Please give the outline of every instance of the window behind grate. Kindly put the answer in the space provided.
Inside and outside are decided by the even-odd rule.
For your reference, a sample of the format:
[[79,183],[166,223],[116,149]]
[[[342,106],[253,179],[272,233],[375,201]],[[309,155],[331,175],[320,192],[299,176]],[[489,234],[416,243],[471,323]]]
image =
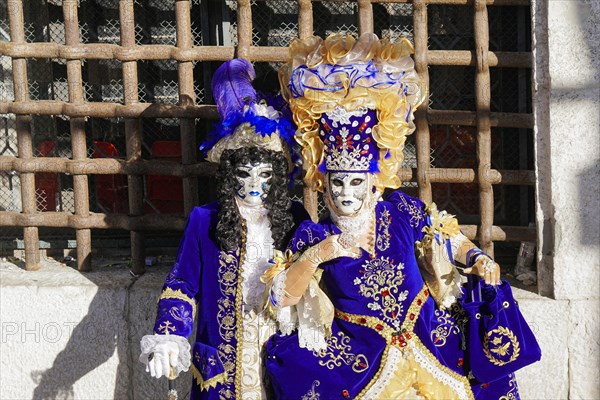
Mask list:
[[[221,62],[236,55],[252,60],[258,73],[257,85],[266,91],[277,91],[277,70],[287,55],[286,47],[294,37],[335,33],[358,34],[369,31],[394,41],[405,35],[415,43],[417,71],[429,82],[428,108],[417,115],[418,131],[407,140],[405,164],[401,172],[404,190],[459,216],[464,232],[494,253],[509,273],[516,260],[519,241],[535,241],[533,194],[533,152],[531,104],[531,33],[529,0],[462,1],[450,0],[420,0],[392,2],[253,0],[249,3],[233,1],[120,1],[109,0],[51,1],[35,0],[12,5],[0,0],[0,31],[3,53],[0,60],[1,155],[16,159],[18,146],[22,158],[39,157],[34,169],[15,168],[11,162],[0,171],[0,211],[9,213],[13,226],[24,226],[14,213],[49,212],[40,226],[59,227],[40,236],[36,227],[26,228],[25,245],[35,247],[38,239],[63,243],[66,239],[95,240],[102,245],[127,246],[130,239],[136,272],[143,270],[143,237],[152,238],[153,230],[183,229],[185,211],[193,205],[214,199],[213,167],[201,162],[197,147],[217,117],[210,90],[211,74]],[[82,216],[77,229],[61,218],[61,212]],[[306,205],[320,215],[326,210],[311,194]],[[88,159],[90,167],[84,169],[70,161],[59,162],[55,159]],[[3,244],[14,240],[14,229],[1,231]],[[173,189],[166,198],[155,188],[164,184]],[[301,183],[293,194],[299,199],[304,198]],[[17,128],[23,138],[32,137],[17,144]],[[164,214],[159,220],[150,216],[156,214]]]

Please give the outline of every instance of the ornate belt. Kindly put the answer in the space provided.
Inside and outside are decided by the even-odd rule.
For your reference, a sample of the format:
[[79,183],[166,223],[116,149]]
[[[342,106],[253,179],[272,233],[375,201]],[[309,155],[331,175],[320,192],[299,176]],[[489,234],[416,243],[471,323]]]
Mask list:
[[357,314],[353,314],[335,309],[335,317],[339,319],[372,329],[385,339],[388,344],[397,345],[404,348],[407,344],[407,340],[412,338],[414,326],[419,316],[420,310],[429,296],[429,292],[425,284],[420,292],[414,298],[408,310],[400,329],[395,329],[388,324],[377,317]]

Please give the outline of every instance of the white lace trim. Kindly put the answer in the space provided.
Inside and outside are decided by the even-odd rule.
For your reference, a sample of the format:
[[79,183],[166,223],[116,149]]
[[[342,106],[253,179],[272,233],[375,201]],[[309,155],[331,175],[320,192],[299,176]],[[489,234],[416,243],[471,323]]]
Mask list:
[[277,275],[273,280],[271,289],[271,293],[275,301],[275,307],[281,307],[283,303],[285,295],[285,283],[287,275],[287,269]]
[[267,215],[268,217],[268,210],[264,207],[250,207],[243,205],[236,197],[236,202],[241,216],[248,222],[257,223],[262,223],[266,219],[268,220]]
[[441,369],[430,361],[428,357],[424,354],[421,351],[414,343],[411,343],[409,348],[413,353],[415,360],[435,378],[442,383],[451,387],[460,398],[465,400],[469,398],[464,383],[456,379],[446,372]]
[[147,335],[143,336],[140,343],[141,349],[141,353],[138,360],[148,367],[150,354],[160,351],[160,346],[169,343],[173,343],[177,345],[179,350],[177,364],[174,368],[176,375],[183,371],[188,371],[191,361],[191,346],[187,339],[178,335],[165,335],[156,334],[152,335]]
[[291,306],[287,307],[282,307],[278,309],[277,316],[277,320],[279,329],[282,335],[286,336],[293,333],[297,326],[297,312],[295,306]]
[[[279,329],[282,335],[290,335],[297,327],[298,333],[299,346],[311,350],[318,351],[327,348],[326,337],[326,324],[331,324],[331,321],[322,321],[321,301],[330,301],[326,298],[322,300],[321,296],[326,296],[318,286],[316,279],[312,279],[304,294],[295,306],[283,307],[278,308],[277,315],[277,321],[279,325]],[[282,291],[285,283],[285,276],[283,272],[276,279],[283,275],[282,282]]]
[[451,237],[450,238],[450,246],[452,250],[452,255],[455,260],[459,250],[463,244],[468,239],[464,234],[460,233]]
[[366,399],[377,399],[394,377],[397,370],[400,359],[404,357],[401,351],[397,347],[391,346],[388,351],[386,364],[384,365],[380,375],[376,382],[373,385],[367,392],[364,397]]
[[325,328],[321,322],[321,310],[319,298],[319,292],[318,283],[313,279],[310,283],[305,294],[297,305],[298,323],[298,331],[299,347],[315,351],[323,350],[327,348]]
[[372,208],[368,207],[362,207],[358,214],[351,216],[342,216],[336,215],[333,211],[330,215],[332,220],[335,224],[342,232],[346,232],[358,236],[363,233],[368,232],[369,228],[372,226],[373,212]]
[[246,250],[244,259],[242,277],[242,292],[245,310],[259,310],[261,304],[265,286],[260,280],[261,275],[272,265],[268,261],[273,258],[274,252],[274,248],[270,224],[267,215],[268,210],[263,207],[255,208],[246,207],[238,203],[238,208],[242,217],[246,220],[247,231]]

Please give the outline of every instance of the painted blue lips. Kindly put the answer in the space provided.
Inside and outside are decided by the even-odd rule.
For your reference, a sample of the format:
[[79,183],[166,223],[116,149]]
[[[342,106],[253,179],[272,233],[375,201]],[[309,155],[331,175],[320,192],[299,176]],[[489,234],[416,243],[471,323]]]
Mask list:
[[258,196],[261,194],[257,191],[252,191],[248,193],[252,196]]

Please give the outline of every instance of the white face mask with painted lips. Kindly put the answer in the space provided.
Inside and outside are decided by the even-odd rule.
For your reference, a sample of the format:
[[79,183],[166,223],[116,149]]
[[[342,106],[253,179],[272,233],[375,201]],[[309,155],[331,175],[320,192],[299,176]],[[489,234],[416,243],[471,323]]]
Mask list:
[[336,209],[336,214],[340,216],[349,216],[358,212],[362,207],[367,198],[368,190],[370,190],[368,174],[363,172],[332,172],[328,174],[328,183],[331,200]]
[[259,163],[257,164],[247,164],[238,166],[235,171],[235,175],[237,183],[235,190],[236,195],[241,204],[248,207],[258,207],[263,206],[270,189],[270,183],[273,173],[272,164],[268,163]]

